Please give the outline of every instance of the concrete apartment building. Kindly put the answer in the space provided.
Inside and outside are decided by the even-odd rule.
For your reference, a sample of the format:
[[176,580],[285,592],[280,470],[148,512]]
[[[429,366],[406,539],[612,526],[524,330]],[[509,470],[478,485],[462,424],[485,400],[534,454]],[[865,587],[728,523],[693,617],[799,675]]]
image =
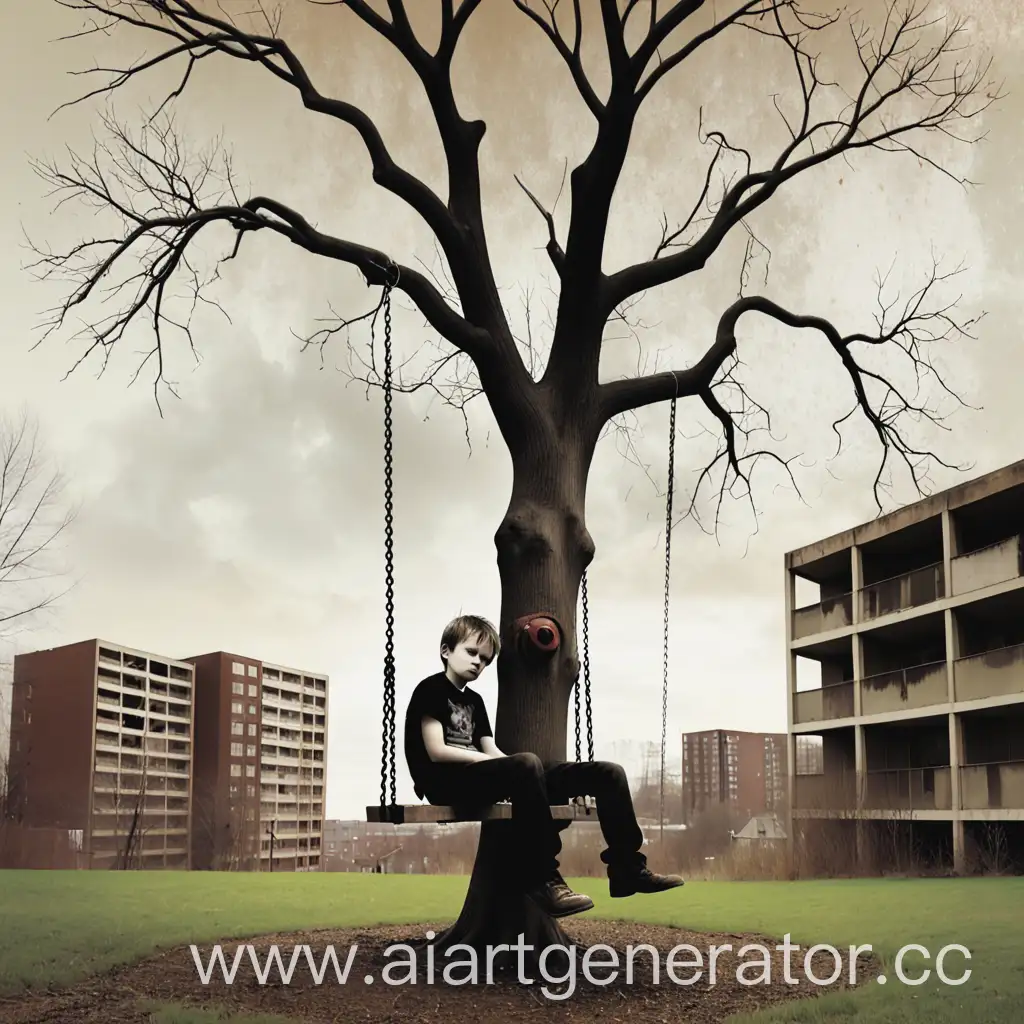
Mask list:
[[97,639],[16,656],[14,661],[8,807],[23,831],[67,836],[76,865],[87,867],[234,869],[303,871],[320,869],[325,794],[327,677],[223,652],[176,660]]
[[187,663],[96,639],[14,657],[9,775],[9,810],[17,822],[30,829],[66,831],[79,854],[76,861],[85,867],[188,868],[193,748],[193,667]]
[[267,871],[304,871],[321,869],[325,797],[327,676],[284,667],[223,651],[186,659],[196,666],[196,748],[193,847],[193,866],[204,869],[233,868]]
[[[1024,460],[915,503],[889,515],[785,555],[790,753],[800,737],[820,736],[823,762],[817,772],[795,766],[789,779],[793,818],[854,821],[858,860],[870,855],[872,837],[901,828],[957,871],[965,870],[969,851],[997,831],[1006,847],[1020,856],[1024,806]],[[817,586],[816,599],[797,601],[797,578]],[[803,678],[808,666],[821,670],[818,678]]]
[[787,735],[742,732],[734,730],[710,730],[682,734],[682,822],[690,825],[697,816],[716,806],[726,807],[738,818],[748,819],[753,815],[780,810],[785,803],[787,792]]

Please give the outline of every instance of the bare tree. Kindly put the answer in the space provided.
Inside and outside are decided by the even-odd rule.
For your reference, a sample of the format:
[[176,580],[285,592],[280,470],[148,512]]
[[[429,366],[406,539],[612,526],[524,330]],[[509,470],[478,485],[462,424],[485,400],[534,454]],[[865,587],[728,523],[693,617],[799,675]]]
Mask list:
[[147,799],[149,792],[150,760],[147,754],[141,753],[139,774],[119,772],[112,800],[112,816],[114,835],[114,859],[111,866],[117,870],[137,870],[144,866],[143,857],[145,838],[153,827],[152,815],[147,812]]
[[[0,757],[5,759],[8,757],[11,732],[11,719],[13,699],[13,671],[10,663],[0,661]],[[6,766],[6,760],[2,762]]]
[[[110,94],[150,72],[178,68],[175,88],[139,130],[106,116],[106,136],[90,154],[37,166],[63,203],[73,198],[108,213],[111,226],[61,252],[39,248],[38,271],[71,285],[50,326],[55,330],[83,313],[87,324],[82,358],[105,359],[134,326],[153,338],[139,370],[151,365],[159,389],[171,328],[193,345],[189,316],[216,276],[200,274],[197,238],[218,225],[232,236],[222,258],[234,258],[248,235],[275,235],[316,256],[358,269],[369,286],[405,293],[440,338],[442,354],[429,372],[467,360],[510,453],[514,477],[509,504],[495,537],[502,596],[499,627],[506,642],[498,664],[497,744],[507,752],[532,750],[545,760],[565,757],[568,701],[580,669],[575,633],[578,589],[596,549],[585,518],[586,485],[595,448],[607,425],[644,406],[676,399],[706,410],[718,432],[718,449],[700,473],[687,513],[707,489],[716,508],[730,495],[752,501],[751,472],[760,463],[775,464],[793,482],[790,461],[771,436],[769,408],[754,398],[740,373],[737,322],[750,313],[817,336],[835,356],[837,371],[849,386],[850,406],[833,424],[838,439],[847,422],[859,416],[876,438],[881,458],[874,491],[879,502],[893,461],[921,488],[934,459],[913,438],[914,423],[942,421],[932,398],[959,400],[929,362],[936,343],[968,334],[971,326],[942,295],[949,275],[937,267],[914,295],[894,300],[881,285],[875,325],[847,332],[815,313],[786,309],[767,295],[746,293],[753,241],[741,258],[741,295],[722,311],[715,334],[691,366],[602,382],[598,368],[609,325],[639,296],[704,271],[732,236],[754,238],[751,218],[779,192],[828,162],[853,160],[862,151],[884,152],[906,170],[948,173],[940,149],[977,140],[971,121],[997,98],[987,67],[963,56],[964,24],[954,16],[930,12],[926,3],[891,4],[877,26],[813,12],[802,0],[645,0],[602,0],[598,3],[514,0],[515,8],[551,43],[596,130],[587,157],[568,175],[571,209],[563,238],[551,210],[526,189],[540,217],[558,298],[545,365],[526,359],[502,303],[484,225],[480,156],[487,125],[461,115],[450,72],[468,23],[485,7],[481,0],[439,0],[428,9],[436,16],[437,46],[428,48],[420,25],[426,3],[318,0],[342,42],[347,17],[377,33],[417,77],[429,103],[448,169],[446,199],[395,159],[376,123],[356,104],[323,93],[311,70],[281,32],[281,19],[252,1],[236,12],[210,0],[55,0],[85,17],[82,36],[122,29],[158,47],[125,68],[96,68],[95,96]],[[227,161],[214,152],[191,159],[168,113],[198,62],[242,61],[275,77],[307,111],[353,128],[371,159],[373,183],[402,200],[431,230],[445,267],[441,283],[393,254],[319,228],[317,213],[302,212],[268,195],[242,196]],[[702,128],[698,141],[709,149],[707,172],[682,202],[691,212],[672,228],[666,215],[649,259],[607,271],[605,245],[612,202],[641,108],[668,75],[738,32],[786,57],[794,75],[788,96],[772,96],[755,71],[751,90],[760,89],[784,123],[786,140],[766,163],[721,131]],[[503,824],[486,823],[464,911],[446,939],[477,944],[511,942],[522,932],[535,949],[566,938],[557,925],[502,882]],[[545,654],[523,641],[525,624],[542,612],[557,622],[558,648]],[[847,82],[832,82],[822,69],[822,41],[834,38],[850,46]],[[309,344],[325,344],[361,317],[349,316],[306,337]],[[602,89],[583,57],[593,52],[604,60]],[[184,313],[172,302],[179,284],[187,289]]]
[[192,835],[194,865],[200,869],[224,871],[251,870],[258,867],[260,834],[255,824],[248,826],[245,814],[247,808],[241,800],[225,794],[216,785],[208,785],[196,791],[193,798]]
[[11,713],[12,709],[11,692],[11,673],[8,665],[0,662],[0,856],[3,852],[5,828],[12,811],[12,801],[10,767]]
[[52,466],[40,440],[38,426],[27,415],[15,420],[0,420],[0,639],[51,605],[66,592],[55,585],[63,571],[53,558],[55,544],[73,520],[73,513],[65,501],[63,478]]

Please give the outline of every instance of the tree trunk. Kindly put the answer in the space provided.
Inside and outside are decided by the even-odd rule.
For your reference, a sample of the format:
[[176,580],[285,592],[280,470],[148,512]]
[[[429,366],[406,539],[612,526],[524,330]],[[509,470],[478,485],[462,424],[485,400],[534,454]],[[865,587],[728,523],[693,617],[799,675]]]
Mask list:
[[[502,594],[500,625],[502,648],[497,663],[498,691],[495,741],[504,754],[533,752],[545,763],[566,759],[569,700],[580,669],[576,632],[576,611],[581,577],[594,555],[594,544],[585,526],[586,479],[595,442],[576,429],[534,436],[531,443],[509,444],[513,457],[513,490],[508,509],[495,537]],[[517,865],[509,861],[511,821],[482,822],[478,850],[464,906],[456,923],[437,941],[442,950],[459,943],[476,949],[482,971],[486,965],[487,948],[526,942],[525,964],[535,967],[543,948],[571,942],[556,921],[537,907],[513,881],[517,876]],[[553,652],[537,648],[523,630],[531,620],[542,617],[554,621],[559,643]],[[494,958],[495,965],[518,963],[515,951]],[[548,973],[559,970],[555,957],[548,957]]]

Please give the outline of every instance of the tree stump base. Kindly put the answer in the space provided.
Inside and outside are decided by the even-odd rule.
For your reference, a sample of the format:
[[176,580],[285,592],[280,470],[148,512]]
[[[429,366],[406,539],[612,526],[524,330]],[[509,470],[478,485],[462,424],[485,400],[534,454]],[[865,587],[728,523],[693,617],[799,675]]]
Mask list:
[[[521,865],[516,862],[517,845],[512,841],[515,822],[507,820],[482,822],[478,850],[465,901],[458,919],[451,927],[432,941],[436,951],[449,963],[469,958],[467,947],[473,951],[482,977],[489,969],[495,972],[526,971],[535,978],[542,959],[548,973],[562,971],[569,962],[568,948],[574,943],[554,918],[541,909],[525,892],[520,879]],[[571,823],[565,822],[556,825],[562,830]]]

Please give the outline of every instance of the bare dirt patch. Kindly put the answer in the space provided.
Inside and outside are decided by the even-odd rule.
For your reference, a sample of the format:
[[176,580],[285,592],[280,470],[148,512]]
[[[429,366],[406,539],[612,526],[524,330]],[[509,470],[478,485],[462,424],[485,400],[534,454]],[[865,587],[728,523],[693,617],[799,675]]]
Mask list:
[[[383,927],[262,936],[252,941],[261,968],[272,945],[277,945],[286,964],[296,944],[310,945],[315,966],[320,967],[326,948],[333,944],[342,970],[352,945],[357,946],[345,985],[330,970],[318,985],[303,955],[287,985],[275,968],[262,985],[247,954],[230,986],[217,971],[204,986],[189,947],[175,948],[93,978],[60,992],[25,994],[0,1000],[0,1024],[42,1024],[46,1022],[97,1024],[147,1024],[146,1000],[223,1008],[234,1013],[274,1013],[305,1022],[352,1022],[356,1024],[406,1024],[462,1020],[477,1024],[505,1024],[528,1021],[660,1023],[685,1020],[690,1024],[707,1024],[783,1002],[850,989],[849,950],[839,946],[844,968],[836,983],[817,986],[804,973],[804,948],[790,954],[790,975],[797,984],[785,983],[785,954],[775,949],[781,940],[752,935],[698,933],[629,921],[576,920],[562,925],[577,945],[575,991],[565,1000],[549,999],[540,990],[544,986],[557,994],[565,989],[533,972],[534,985],[520,985],[515,968],[508,975],[498,971],[488,984],[485,962],[479,964],[478,984],[446,984],[443,969],[462,955],[446,958],[434,952],[434,984],[427,984],[427,950],[417,949],[417,983],[388,984],[382,979],[389,964],[392,981],[405,977],[406,957],[385,951],[394,943],[421,943],[429,929],[441,933],[443,925]],[[601,943],[611,946],[619,955],[618,977],[605,985],[592,984],[582,973],[584,949]],[[675,982],[666,971],[670,950],[684,944],[695,946],[703,958],[703,975],[691,986]],[[770,983],[743,984],[736,975],[741,964],[752,964],[741,977],[751,981],[762,976],[759,954],[738,952],[750,943],[770,950]],[[636,953],[631,984],[626,981],[626,949],[647,943],[660,952],[660,971],[655,984],[650,953]],[[872,980],[881,970],[878,961],[862,955],[857,963],[856,986]],[[811,958],[812,974],[827,980],[836,969],[833,957],[825,951]],[[682,965],[693,953],[676,953],[676,979],[691,979],[698,968]],[[590,976],[600,979],[610,975],[607,952],[595,956]],[[715,983],[709,983],[708,960],[711,946],[732,947],[717,954]],[[224,955],[230,963],[238,941],[224,942]],[[204,964],[210,956],[212,943],[199,947]],[[454,980],[467,976],[468,967],[453,970]]]

